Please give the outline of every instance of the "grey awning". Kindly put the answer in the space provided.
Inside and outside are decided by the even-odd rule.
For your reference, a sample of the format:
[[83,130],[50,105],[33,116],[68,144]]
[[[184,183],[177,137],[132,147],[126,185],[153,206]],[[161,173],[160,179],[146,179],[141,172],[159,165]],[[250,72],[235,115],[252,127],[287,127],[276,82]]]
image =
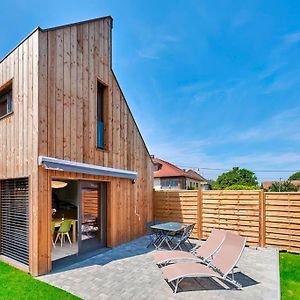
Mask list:
[[135,180],[137,176],[137,172],[120,169],[111,168],[90,164],[82,163],[71,161],[53,158],[51,157],[39,156],[38,161],[39,165],[43,166],[46,169],[60,171],[72,172],[79,173],[94,175],[105,176],[120,178],[125,178]]

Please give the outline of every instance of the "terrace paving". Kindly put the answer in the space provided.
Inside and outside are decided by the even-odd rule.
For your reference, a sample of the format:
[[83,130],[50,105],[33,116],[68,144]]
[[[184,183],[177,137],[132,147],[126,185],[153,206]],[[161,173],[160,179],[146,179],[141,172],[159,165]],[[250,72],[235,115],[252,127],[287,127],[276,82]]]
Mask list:
[[271,248],[246,248],[239,262],[236,270],[235,279],[243,285],[243,290],[226,289],[214,280],[202,278],[197,280],[191,279],[184,279],[180,285],[181,288],[177,294],[173,293],[169,285],[163,280],[160,270],[155,264],[153,258],[153,248],[145,248],[149,241],[147,237],[143,237],[133,241],[114,248],[106,252],[70,266],[55,273],[52,273],[39,277],[39,279],[53,285],[68,291],[84,299],[158,299],[204,299],[208,300],[221,299],[229,299],[233,300],[238,299],[280,299],[279,264],[278,250]]

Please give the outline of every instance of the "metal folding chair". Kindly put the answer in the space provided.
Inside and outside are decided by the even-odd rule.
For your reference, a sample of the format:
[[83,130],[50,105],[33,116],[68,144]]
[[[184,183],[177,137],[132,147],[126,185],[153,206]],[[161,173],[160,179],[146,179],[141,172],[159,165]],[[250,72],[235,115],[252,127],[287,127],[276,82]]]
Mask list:
[[176,236],[171,240],[172,243],[173,239],[175,239],[177,238],[177,241],[175,245],[172,249],[172,250],[176,250],[178,247],[181,251],[182,249],[181,245],[185,245],[185,247],[189,250],[185,243],[188,242],[191,248],[193,248],[193,246],[190,241],[189,238],[195,226],[195,223],[192,224],[187,226],[184,230],[181,236],[177,237]]
[[162,237],[161,232],[158,231],[156,232],[152,230],[151,226],[161,223],[158,221],[154,222],[154,221],[150,222],[146,222],[146,234],[149,236],[150,240],[149,244],[148,243],[147,248],[151,246],[150,245],[154,245],[155,248],[157,248],[156,244],[161,242]]
[[162,231],[160,232],[159,233],[158,239],[152,244],[154,245],[156,249],[161,249],[161,246],[165,243],[168,247],[171,251],[172,250],[171,241],[171,239],[168,233],[169,232]]

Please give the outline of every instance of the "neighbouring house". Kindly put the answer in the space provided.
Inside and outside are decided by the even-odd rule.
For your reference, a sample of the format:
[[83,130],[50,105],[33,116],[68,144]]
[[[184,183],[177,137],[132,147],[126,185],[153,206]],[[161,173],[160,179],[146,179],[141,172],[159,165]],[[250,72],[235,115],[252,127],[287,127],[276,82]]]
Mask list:
[[[269,189],[272,185],[273,183],[276,184],[274,183],[279,184],[285,182],[283,181],[266,181],[262,182],[262,187],[265,189]],[[299,191],[300,189],[300,180],[291,180],[290,183],[297,187],[298,187]]]
[[152,158],[154,165],[154,190],[167,189],[200,189],[205,190],[209,189],[209,185],[207,180],[195,171],[191,170],[187,171],[178,167],[171,163],[155,157],[152,154]]
[[[12,264],[35,275],[45,274],[51,270],[54,263],[68,256],[80,254],[103,247],[111,247],[131,240],[144,234],[144,223],[152,220],[153,164],[145,144],[123,94],[112,68],[112,17],[104,17],[78,23],[46,29],[37,28],[0,61],[0,259]],[[53,246],[56,238],[56,232],[63,223],[70,238],[70,242],[66,239]]]

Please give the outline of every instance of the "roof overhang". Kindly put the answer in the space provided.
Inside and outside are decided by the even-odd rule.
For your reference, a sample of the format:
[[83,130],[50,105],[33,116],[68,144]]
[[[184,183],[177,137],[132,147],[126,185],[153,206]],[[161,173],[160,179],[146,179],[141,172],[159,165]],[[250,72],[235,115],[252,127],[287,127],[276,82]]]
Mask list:
[[72,172],[86,174],[104,176],[129,179],[134,180],[136,179],[138,174],[137,172],[120,169],[110,168],[96,165],[77,162],[49,157],[39,156],[38,160],[38,164],[46,169],[58,171]]

